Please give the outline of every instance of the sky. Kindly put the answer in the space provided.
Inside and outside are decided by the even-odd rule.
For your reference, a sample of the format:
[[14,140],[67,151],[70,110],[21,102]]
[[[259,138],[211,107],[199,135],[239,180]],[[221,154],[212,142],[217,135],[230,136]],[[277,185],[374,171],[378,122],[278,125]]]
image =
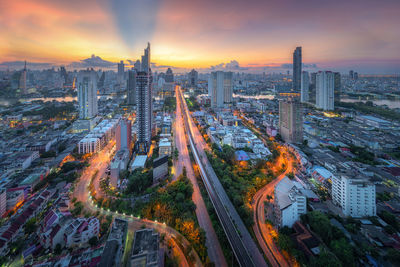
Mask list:
[[400,0],[210,0],[67,0],[20,0],[16,1],[0,0],[0,62],[6,65],[20,64],[25,59],[31,64],[62,64],[74,67],[100,64],[99,67],[109,64],[115,67],[115,62],[138,59],[149,40],[152,47],[152,60],[154,69],[172,66],[178,69],[200,68],[209,70],[216,69],[225,69],[243,71],[266,71],[285,70],[292,60],[292,53],[296,46],[303,46],[303,62],[311,68],[341,70],[357,69],[361,73],[373,74],[385,74],[400,73]]

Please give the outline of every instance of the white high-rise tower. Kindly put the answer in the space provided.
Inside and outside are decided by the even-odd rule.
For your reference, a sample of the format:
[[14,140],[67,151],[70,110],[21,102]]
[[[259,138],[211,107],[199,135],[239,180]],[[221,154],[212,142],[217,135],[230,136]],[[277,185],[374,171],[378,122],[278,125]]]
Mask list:
[[79,111],[79,119],[90,119],[98,114],[97,91],[97,76],[96,72],[92,69],[93,70],[87,70],[79,72],[77,82],[78,93]]
[[309,91],[310,81],[309,74],[307,71],[303,71],[301,77],[301,101],[302,103],[307,102],[309,102]]
[[316,107],[325,110],[334,110],[334,73],[330,71],[321,71],[317,73],[316,78]]

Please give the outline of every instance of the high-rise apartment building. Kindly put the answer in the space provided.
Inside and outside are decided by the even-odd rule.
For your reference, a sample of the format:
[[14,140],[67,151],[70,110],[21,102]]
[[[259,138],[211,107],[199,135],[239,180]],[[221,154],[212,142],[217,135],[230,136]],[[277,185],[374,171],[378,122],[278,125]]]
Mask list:
[[142,57],[141,67],[141,71],[137,73],[136,80],[136,105],[137,115],[136,119],[137,123],[137,141],[136,148],[139,153],[147,153],[151,144],[152,124],[152,77],[150,65],[150,46],[149,42],[147,47],[144,51],[144,55]]
[[301,102],[303,103],[305,102],[309,102],[309,95],[310,79],[309,74],[307,71],[303,71],[301,77]]
[[94,117],[98,114],[97,91],[97,74],[93,69],[91,70],[80,71],[78,74],[77,85],[78,91],[79,113],[79,119],[90,119]]
[[301,47],[297,47],[294,52],[293,55],[293,91],[296,92],[300,92],[301,88],[301,83],[302,63],[302,49]]
[[21,93],[23,94],[27,94],[27,83],[26,85],[27,79],[27,73],[26,62],[25,60],[24,68],[21,73],[19,83],[19,88]]
[[[333,203],[340,206],[344,215],[354,217],[361,217],[376,216],[376,191],[375,184],[370,181],[367,177],[354,177],[354,174],[347,175],[349,174],[343,173],[345,174],[339,174],[338,177],[333,176],[332,183],[332,197]],[[349,177],[353,176],[353,178]]]
[[192,69],[189,73],[190,74],[188,74],[189,86],[193,87],[197,87],[198,77],[198,72],[196,70]]
[[117,151],[118,151],[125,148],[126,149],[130,150],[131,148],[132,137],[131,128],[131,121],[127,119],[122,119],[119,123],[116,130],[116,145]]
[[334,73],[330,71],[319,71],[316,76],[316,107],[325,110],[334,110]]
[[131,105],[135,105],[136,103],[136,71],[134,70],[130,70],[128,71],[127,90],[127,104]]
[[168,68],[165,75],[165,82],[172,83],[174,82],[174,76],[173,72],[171,68]]
[[279,128],[280,134],[285,142],[292,143],[301,143],[303,140],[303,111],[301,103],[295,98],[290,97],[279,101]]
[[233,73],[231,72],[216,71],[211,73],[209,80],[208,87],[209,94],[211,99],[211,107],[216,108],[222,108],[226,105],[230,105],[232,103],[233,85],[232,76],[233,78]]
[[123,85],[125,80],[124,79],[124,72],[125,74],[124,68],[124,64],[122,60],[118,64],[117,81],[117,82],[120,86]]
[[341,74],[338,72],[334,72],[334,101],[338,102],[340,101],[341,89],[342,91],[341,82]]

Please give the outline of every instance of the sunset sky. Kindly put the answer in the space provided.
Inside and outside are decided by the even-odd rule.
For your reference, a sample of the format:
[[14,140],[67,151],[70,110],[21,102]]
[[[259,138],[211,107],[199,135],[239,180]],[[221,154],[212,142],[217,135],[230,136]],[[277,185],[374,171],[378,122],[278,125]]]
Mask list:
[[310,64],[317,64],[318,68],[357,69],[369,73],[400,73],[400,0],[241,0],[204,0],[200,1],[180,0],[41,0],[20,0],[16,1],[0,0],[0,62],[19,61],[26,60],[33,62],[60,64],[68,64],[88,58],[93,54],[109,61],[116,62],[120,60],[137,60],[149,40],[152,45],[152,61],[158,65],[169,65],[180,68],[204,68],[234,61],[244,68],[272,67],[291,62],[292,52],[296,46],[303,46],[303,62]]

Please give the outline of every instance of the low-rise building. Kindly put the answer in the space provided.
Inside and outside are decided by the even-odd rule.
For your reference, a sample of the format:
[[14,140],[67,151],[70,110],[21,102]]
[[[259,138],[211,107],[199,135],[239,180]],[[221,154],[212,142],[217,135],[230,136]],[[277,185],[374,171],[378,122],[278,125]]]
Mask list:
[[135,232],[134,237],[134,241],[130,263],[131,263],[131,266],[154,267],[160,267],[164,266],[164,251],[159,248],[159,234],[152,229],[143,229]]
[[93,237],[97,237],[99,234],[100,225],[99,224],[99,220],[95,217],[91,217],[89,218],[77,218],[71,222],[64,232],[64,240],[66,247],[70,247],[84,244],[88,243],[89,239]]
[[127,235],[128,222],[124,220],[119,219],[115,219],[113,223],[112,228],[109,235],[102,254],[99,266],[107,267],[120,266],[121,258],[123,254],[125,246],[126,235]]
[[168,175],[168,156],[167,156],[163,155],[165,156],[161,156],[153,161],[153,183],[157,182]]
[[306,196],[302,194],[300,190],[301,186],[300,184],[291,180],[287,177],[285,177],[276,185],[274,193],[274,201],[276,220],[278,227],[282,227],[286,226],[291,227],[295,222],[299,220],[300,215],[307,213],[307,203]]

